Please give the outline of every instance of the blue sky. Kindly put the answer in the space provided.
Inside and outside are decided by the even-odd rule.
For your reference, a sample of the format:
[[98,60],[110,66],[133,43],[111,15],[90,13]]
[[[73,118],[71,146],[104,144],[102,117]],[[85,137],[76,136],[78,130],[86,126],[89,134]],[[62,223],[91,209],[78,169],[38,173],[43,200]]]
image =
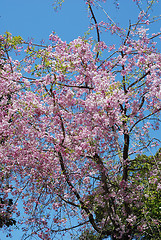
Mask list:
[[0,15],[0,30],[3,34],[6,30],[10,32],[14,35],[20,35],[26,40],[32,37],[37,41],[44,39],[48,39],[49,34],[53,31],[55,31],[63,38],[61,39],[69,41],[76,38],[86,30],[88,25],[88,19],[86,10],[84,2],[82,1],[67,0],[64,4],[61,11],[55,12],[52,6],[53,0],[13,0],[0,0],[1,4]]
[[[61,10],[55,12],[52,6],[53,0],[0,0],[0,34],[4,34],[5,31],[11,32],[14,36],[19,35],[23,37],[26,41],[32,37],[37,44],[42,40],[48,41],[49,36],[52,31],[55,31],[63,40],[68,42],[78,37],[79,36],[83,36],[86,31],[88,30],[89,22],[87,7],[84,2],[84,0],[65,0]],[[120,0],[120,10],[116,9],[114,5],[108,10],[109,3],[113,2],[112,0],[108,0],[107,3],[102,5],[110,16],[114,21],[119,22],[120,26],[128,27],[129,18],[133,23],[136,18],[138,10],[134,3],[130,0]],[[112,36],[107,33],[103,35],[103,40],[108,43],[113,44],[113,40]],[[98,21],[106,17],[104,13],[96,10],[95,13],[98,19]],[[159,4],[155,8],[155,15],[159,15],[161,7],[161,0]],[[156,32],[160,30],[160,21],[154,25],[153,31]],[[17,240],[21,239],[19,230],[14,234],[13,240]],[[4,240],[8,239],[2,234],[0,234],[0,240]],[[95,32],[93,32],[93,36],[95,37]]]
[[[14,35],[20,35],[26,40],[31,37],[38,42],[42,40],[48,40],[48,37],[51,32],[54,31],[64,40],[68,42],[80,36],[84,35],[84,32],[88,29],[89,23],[87,8],[85,5],[84,0],[65,0],[64,4],[62,5],[62,9],[57,12],[55,12],[52,6],[53,0],[0,0],[0,33],[4,33],[6,30],[10,32]],[[130,0],[122,0],[120,4],[120,10],[117,10],[114,5],[114,3],[112,8],[108,9],[108,4],[103,4],[104,7],[108,14],[122,26],[127,27],[130,18],[133,23],[137,16],[138,10],[134,3]],[[99,11],[95,11],[97,18],[101,20],[106,15]],[[161,7],[161,2],[155,9],[155,15],[159,15]],[[113,0],[108,0],[107,2],[113,3]],[[160,30],[157,23],[157,28],[159,28],[155,30]]]

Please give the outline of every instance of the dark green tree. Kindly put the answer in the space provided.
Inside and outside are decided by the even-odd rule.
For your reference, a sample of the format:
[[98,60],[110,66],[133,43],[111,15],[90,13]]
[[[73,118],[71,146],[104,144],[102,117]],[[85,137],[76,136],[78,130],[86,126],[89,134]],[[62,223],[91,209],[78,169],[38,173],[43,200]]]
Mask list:
[[[148,156],[144,154],[136,156],[136,157],[131,163],[129,168],[131,181],[133,181],[136,186],[139,186],[138,191],[140,191],[140,187],[143,192],[141,202],[145,202],[143,205],[137,206],[133,203],[133,211],[137,217],[140,221],[145,218],[147,223],[145,234],[146,235],[142,236],[134,230],[138,227],[133,225],[134,239],[139,240],[143,239],[148,240],[157,240],[161,239],[161,177],[160,173],[161,167],[161,147],[154,156]],[[109,206],[108,207],[105,203],[105,207],[98,205],[96,205],[95,200],[95,195],[91,194],[88,198],[89,204],[91,204],[91,207],[96,206],[94,210],[96,219],[99,224],[105,216],[105,215],[108,210]],[[87,229],[83,231],[78,240],[102,240],[108,237],[107,235],[99,234],[91,230]],[[108,230],[112,230],[110,226],[106,226]],[[115,239],[112,235],[111,238],[113,240]],[[153,221],[157,218],[157,222]]]

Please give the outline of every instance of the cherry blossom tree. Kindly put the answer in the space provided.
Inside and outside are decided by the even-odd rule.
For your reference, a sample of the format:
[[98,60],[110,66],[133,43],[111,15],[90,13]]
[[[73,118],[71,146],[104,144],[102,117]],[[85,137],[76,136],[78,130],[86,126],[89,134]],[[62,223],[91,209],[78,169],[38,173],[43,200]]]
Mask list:
[[[24,238],[36,236],[40,239],[53,239],[58,235],[75,230],[90,228],[101,237],[110,235],[112,239],[128,240],[145,235],[148,228],[150,240],[154,238],[154,231],[149,229],[149,224],[156,225],[155,234],[160,237],[160,220],[148,212],[152,209],[145,204],[145,189],[145,178],[150,187],[160,192],[160,162],[152,160],[152,167],[146,176],[142,172],[142,163],[136,154],[141,154],[155,146],[159,146],[159,141],[151,135],[150,129],[159,130],[159,119],[161,108],[161,56],[155,41],[159,41],[160,32],[149,34],[148,29],[156,19],[150,18],[148,11],[156,1],[147,1],[147,8],[141,11],[135,24],[130,22],[127,30],[122,29],[108,15],[108,21],[98,23],[93,10],[97,2],[101,8],[99,1],[86,1],[93,23],[92,28],[96,29],[97,41],[80,37],[68,43],[61,40],[54,32],[50,36],[50,45],[43,45],[25,41],[20,37],[13,37],[8,33],[1,37],[1,57],[0,84],[1,93],[0,98],[1,117],[0,140],[1,174],[1,191],[3,195],[3,203],[8,198],[13,199],[12,213],[17,214],[16,223],[23,225]],[[102,28],[116,36],[118,44],[102,42],[100,36]],[[11,50],[23,53],[21,60],[15,60],[9,55]],[[23,204],[24,214],[20,213],[17,205],[20,200]],[[2,214],[6,213],[5,206],[1,206]],[[139,1],[136,4],[141,7]]]
[[[3,146],[7,140],[8,138],[9,132],[7,132],[8,125],[11,124],[12,120],[9,116],[9,109],[11,104],[11,100],[12,96],[16,90],[15,85],[15,84],[7,78],[11,75],[9,74],[11,74],[9,69],[13,67],[10,64],[10,68],[7,67],[9,60],[7,41],[6,42],[2,36],[0,39],[0,76],[1,80],[0,85],[1,92],[0,99],[0,121],[1,125],[0,136],[0,145]],[[17,222],[11,217],[13,211],[12,207],[13,203],[13,199],[9,198],[8,197],[6,193],[7,193],[9,185],[8,178],[9,180],[8,173],[2,163],[0,166],[1,174],[0,172],[1,178],[1,183],[0,187],[1,191],[0,200],[0,227],[1,229],[4,225],[8,227],[13,225]],[[14,37],[13,40],[14,44],[10,46],[12,48],[15,44]]]

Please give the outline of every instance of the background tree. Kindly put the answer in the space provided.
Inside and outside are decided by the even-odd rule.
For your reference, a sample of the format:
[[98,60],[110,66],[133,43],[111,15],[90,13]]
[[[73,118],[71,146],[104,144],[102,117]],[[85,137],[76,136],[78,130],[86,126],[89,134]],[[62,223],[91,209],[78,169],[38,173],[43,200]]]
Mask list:
[[[142,222],[142,218],[146,218],[147,229],[144,235],[136,234],[134,239],[160,239],[161,235],[161,216],[160,212],[161,206],[161,196],[160,179],[159,172],[152,173],[153,168],[157,165],[157,166],[160,171],[161,163],[161,149],[159,149],[157,153],[153,156],[139,155],[132,161],[130,166],[131,176],[132,181],[135,181],[136,185],[141,188],[144,192],[142,202],[143,204],[138,207],[133,206],[133,211],[140,219]],[[93,232],[94,231],[85,230],[79,238],[80,240],[87,239],[103,239],[108,237],[106,236],[101,236]],[[105,208],[101,206],[97,206],[95,210],[96,219],[100,222],[104,216]],[[93,206],[93,197],[92,195],[88,197],[90,202]],[[157,219],[157,223],[155,220],[153,219]],[[157,187],[157,183],[159,183]]]
[[[132,173],[137,185],[140,183],[140,187],[143,189],[144,193],[142,201],[144,204],[135,210],[136,211],[140,210],[139,211],[140,219],[143,215],[146,218],[148,227],[145,234],[144,238],[147,239],[160,239],[161,235],[161,216],[160,212],[161,206],[161,188],[160,181],[161,159],[161,149],[159,149],[157,153],[153,156],[149,156],[143,155],[137,156],[131,166]],[[157,219],[157,223],[155,220],[153,219]]]
[[[79,38],[67,43],[63,41],[53,32],[50,36],[50,45],[40,45],[23,41],[20,37],[14,38],[10,35],[6,38],[8,55],[11,47],[23,44],[26,56],[20,61],[9,58],[1,72],[0,79],[1,88],[4,96],[12,92],[12,101],[7,108],[7,115],[3,114],[1,118],[1,132],[8,138],[0,147],[1,163],[3,167],[2,175],[6,173],[10,180],[10,184],[7,189],[1,188],[7,197],[8,192],[15,197],[13,208],[16,213],[16,203],[20,198],[24,206],[24,214],[19,221],[24,227],[24,232],[29,231],[30,236],[37,236],[41,239],[52,239],[56,235],[73,229],[86,227],[90,225],[99,237],[111,235],[112,239],[130,240],[135,236],[148,234],[151,238],[154,234],[160,235],[158,213],[158,208],[154,207],[159,198],[155,190],[160,188],[160,170],[155,158],[135,157],[149,147],[158,146],[158,141],[150,138],[150,129],[159,129],[159,122],[161,91],[160,87],[161,79],[161,56],[154,41],[161,33],[149,35],[146,26],[153,22],[147,14],[153,2],[147,2],[147,10],[141,11],[135,24],[130,23],[127,31],[122,29],[113,22],[98,23],[93,10],[95,1],[86,1],[97,33],[97,43],[91,39]],[[100,38],[100,30],[102,26],[120,39],[119,44],[107,46]],[[147,201],[146,196],[152,189],[155,193],[155,197],[149,196]],[[71,220],[73,224],[73,218],[78,225],[68,226]],[[146,171],[149,166],[147,160],[153,167]],[[90,231],[87,237],[92,237]]]

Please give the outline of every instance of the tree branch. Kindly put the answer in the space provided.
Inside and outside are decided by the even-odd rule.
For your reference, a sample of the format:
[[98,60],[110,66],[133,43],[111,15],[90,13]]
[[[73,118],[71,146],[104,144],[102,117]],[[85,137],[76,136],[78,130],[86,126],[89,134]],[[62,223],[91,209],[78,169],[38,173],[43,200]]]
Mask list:
[[58,232],[67,231],[81,226],[89,222],[89,220],[84,222],[69,228],[66,228],[58,230],[50,230],[53,232]]
[[[88,5],[93,19],[95,24],[97,35],[97,42],[100,42],[100,35],[97,21],[91,6],[90,1],[91,0],[86,1],[88,2]],[[97,60],[99,53],[99,52],[98,50],[96,57]]]
[[136,122],[134,124],[131,128],[129,132],[131,132],[134,127],[141,121],[142,121],[151,116],[159,112],[160,110],[161,112],[161,108],[159,108],[156,112],[148,114],[148,115],[140,119]]
[[148,70],[144,75],[130,85],[127,89],[128,90],[132,87],[143,79],[148,75],[150,74],[150,70]]
[[103,230],[97,226],[97,223],[96,225],[95,220],[92,213],[90,211],[84,202],[82,201],[80,196],[76,189],[75,189],[73,185],[70,181],[68,173],[65,167],[62,155],[59,151],[58,153],[59,161],[61,166],[62,172],[64,175],[67,183],[78,200],[79,200],[81,209],[85,211],[89,218],[89,221],[95,230],[99,233],[108,234],[106,235],[111,235],[111,231],[107,230]]
[[90,11],[92,15],[92,17],[95,23],[97,34],[97,41],[100,42],[100,35],[98,27],[98,24],[95,16],[90,3],[90,0],[88,0],[88,4]]

